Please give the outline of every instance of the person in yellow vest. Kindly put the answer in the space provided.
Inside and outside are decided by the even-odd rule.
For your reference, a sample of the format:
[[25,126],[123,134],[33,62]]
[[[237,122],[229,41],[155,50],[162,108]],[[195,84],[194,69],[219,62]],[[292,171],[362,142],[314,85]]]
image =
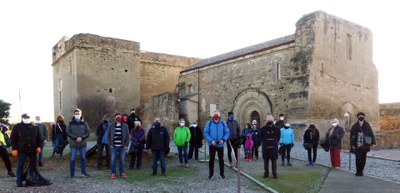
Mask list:
[[9,129],[8,128],[6,125],[2,124],[0,126],[0,155],[5,165],[8,172],[7,174],[11,177],[15,177],[15,174],[13,173],[11,164],[7,150],[7,147],[11,146],[11,144],[7,144],[6,140],[5,139],[6,136],[4,136],[8,134],[5,132]]

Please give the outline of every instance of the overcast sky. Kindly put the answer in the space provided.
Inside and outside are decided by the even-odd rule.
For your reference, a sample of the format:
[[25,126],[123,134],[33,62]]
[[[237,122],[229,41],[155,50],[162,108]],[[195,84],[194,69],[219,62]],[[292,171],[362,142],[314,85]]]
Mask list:
[[[149,0],[137,1],[129,0],[125,1],[119,0],[108,1],[102,0],[70,0],[66,1],[48,0],[33,1],[29,0],[14,0],[10,1],[0,1],[0,53],[1,85],[0,98],[7,102],[12,103],[11,110],[11,121],[17,121],[22,111],[32,116],[41,115],[45,121],[53,121],[52,48],[63,36],[71,37],[79,33],[89,33],[109,37],[130,40],[140,42],[141,50],[193,57],[206,58],[291,34],[295,33],[295,23],[305,14],[320,10],[361,25],[370,29],[373,34],[373,60],[379,72],[379,99],[380,103],[395,102],[400,102],[400,93],[398,85],[400,81],[398,62],[399,39],[400,29],[399,24],[400,12],[394,1],[320,0],[262,1],[206,0],[196,1],[184,0],[180,1],[170,0]],[[21,106],[18,98],[21,92]]]

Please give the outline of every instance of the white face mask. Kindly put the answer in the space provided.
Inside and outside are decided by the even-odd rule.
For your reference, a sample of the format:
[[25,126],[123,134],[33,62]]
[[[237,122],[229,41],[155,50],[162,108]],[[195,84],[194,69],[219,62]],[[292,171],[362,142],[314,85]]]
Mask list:
[[74,115],[75,119],[80,119],[81,117],[81,115]]
[[332,126],[335,127],[339,124],[337,123],[332,123]]
[[179,126],[184,126],[186,124],[183,122],[178,123],[181,125]]
[[22,119],[22,122],[25,124],[29,124],[30,123],[29,119]]
[[284,117],[280,117],[280,120],[284,120]]
[[39,120],[35,120],[36,125],[37,124],[41,124],[41,121]]
[[197,127],[197,124],[193,124],[193,127]]
[[290,127],[290,124],[285,124],[286,127]]

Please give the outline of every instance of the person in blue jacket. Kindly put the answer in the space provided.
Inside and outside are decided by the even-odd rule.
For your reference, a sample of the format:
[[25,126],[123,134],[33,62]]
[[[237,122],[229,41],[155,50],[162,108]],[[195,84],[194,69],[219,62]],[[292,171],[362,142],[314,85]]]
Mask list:
[[290,155],[291,149],[294,145],[294,133],[291,127],[290,126],[290,121],[286,121],[284,127],[283,126],[280,130],[281,133],[279,142],[283,149],[282,150],[282,156],[281,154],[282,162],[282,166],[286,165],[284,164],[285,156],[287,159],[287,164],[288,166],[292,166],[292,164],[290,162]]
[[229,138],[229,130],[225,122],[221,121],[220,114],[218,111],[214,111],[213,115],[212,120],[208,121],[204,129],[204,137],[207,141],[209,146],[210,157],[209,164],[209,179],[211,179],[214,175],[214,163],[216,152],[218,153],[219,164],[220,172],[220,176],[223,180],[225,178],[224,173],[224,157],[223,159],[224,151],[224,144]]

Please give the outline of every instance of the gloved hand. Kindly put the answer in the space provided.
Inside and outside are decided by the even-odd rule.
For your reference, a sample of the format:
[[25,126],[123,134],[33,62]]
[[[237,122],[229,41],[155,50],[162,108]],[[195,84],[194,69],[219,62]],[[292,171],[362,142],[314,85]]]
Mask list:
[[18,155],[18,150],[13,150],[12,152],[12,156],[15,157],[19,156]]
[[37,153],[40,153],[41,152],[41,148],[39,146],[36,150]]

